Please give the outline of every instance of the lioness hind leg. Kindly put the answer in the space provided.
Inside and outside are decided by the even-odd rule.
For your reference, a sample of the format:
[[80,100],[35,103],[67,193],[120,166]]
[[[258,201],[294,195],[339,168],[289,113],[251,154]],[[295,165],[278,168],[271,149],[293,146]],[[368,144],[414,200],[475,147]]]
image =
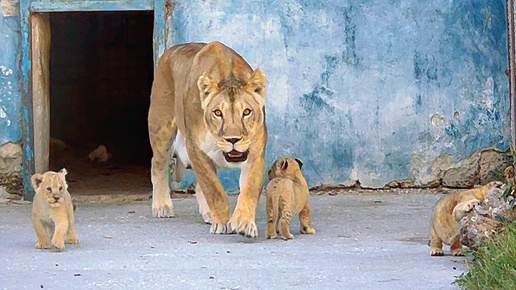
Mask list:
[[170,181],[169,167],[172,156],[171,148],[177,133],[177,126],[175,116],[175,99],[174,82],[170,70],[169,58],[171,51],[166,51],[160,59],[157,70],[155,72],[151,95],[151,101],[148,118],[149,137],[153,153],[151,172],[151,179],[153,187],[152,215],[159,218],[173,216],[173,207],[170,192],[169,179]]
[[208,205],[205,197],[199,184],[197,184],[195,190],[195,194],[199,207],[199,212],[201,215],[205,223],[211,224],[211,216],[210,209]]
[[153,154],[151,172],[151,179],[153,186],[153,190],[152,213],[154,217],[161,218],[174,217],[172,201],[170,195],[170,190],[169,181],[170,177],[169,172],[169,165],[171,161],[171,155],[170,150],[177,131],[175,120],[171,120],[157,131],[159,132],[153,132],[150,125],[150,137]]
[[465,252],[463,248],[462,249],[462,244],[460,243],[460,239],[457,239],[451,246],[451,253],[455,256],[464,256]]
[[305,234],[313,234],[317,231],[312,227],[311,226],[311,211],[309,203],[307,203],[303,209],[299,214],[300,226],[300,233]]

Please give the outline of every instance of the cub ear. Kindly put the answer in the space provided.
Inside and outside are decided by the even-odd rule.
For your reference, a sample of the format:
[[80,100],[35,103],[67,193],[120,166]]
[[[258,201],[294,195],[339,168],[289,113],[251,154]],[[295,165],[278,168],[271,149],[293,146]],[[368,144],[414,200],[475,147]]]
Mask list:
[[67,171],[65,168],[63,168],[59,171],[59,175],[60,174],[64,176],[66,176],[68,172]]
[[208,75],[205,71],[202,76],[200,76],[197,83],[200,94],[201,103],[204,110],[207,105],[209,100],[210,95],[218,90],[218,86],[216,82],[208,77]]
[[288,161],[289,160],[285,159],[281,162],[281,169],[282,171],[286,171],[288,167]]
[[264,99],[265,95],[265,92],[266,78],[263,72],[260,68],[257,68],[253,73],[247,82],[247,88],[251,91],[263,97]]
[[31,182],[34,189],[35,190],[37,191],[39,187],[42,182],[43,178],[43,175],[41,174],[34,174],[31,178]]
[[299,168],[301,169],[303,165],[303,163],[300,159],[296,158],[295,157],[295,161],[299,164]]

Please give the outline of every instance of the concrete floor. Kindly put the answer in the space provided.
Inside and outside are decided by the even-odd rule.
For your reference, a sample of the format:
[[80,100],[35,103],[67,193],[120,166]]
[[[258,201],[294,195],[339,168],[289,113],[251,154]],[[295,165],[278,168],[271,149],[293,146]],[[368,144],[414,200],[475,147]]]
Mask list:
[[[313,225],[318,232],[314,235],[299,235],[297,218],[290,227],[296,238],[292,241],[264,240],[265,225],[264,198],[260,205],[257,220],[260,238],[250,239],[237,235],[209,235],[209,228],[198,215],[195,199],[191,196],[174,200],[176,217],[172,219],[155,219],[150,216],[150,202],[134,202],[122,205],[91,204],[79,206],[75,212],[80,245],[70,245],[62,252],[34,249],[36,238],[31,226],[30,205],[0,205],[0,289],[240,289],[452,289],[457,287],[452,284],[455,278],[466,270],[465,258],[449,256],[449,248],[445,247],[446,257],[430,257],[428,243],[428,222],[431,210],[440,195],[415,193],[392,195],[316,195],[311,197],[313,212]],[[236,196],[231,196],[232,203],[236,203]]]

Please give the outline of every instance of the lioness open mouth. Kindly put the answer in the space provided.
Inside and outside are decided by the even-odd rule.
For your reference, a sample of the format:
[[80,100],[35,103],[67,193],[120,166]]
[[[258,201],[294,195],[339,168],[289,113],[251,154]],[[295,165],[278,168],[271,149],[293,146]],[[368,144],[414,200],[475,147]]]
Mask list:
[[248,156],[249,150],[245,151],[246,152],[241,152],[234,150],[233,150],[229,152],[223,152],[223,154],[227,162],[241,162],[246,161],[246,160]]

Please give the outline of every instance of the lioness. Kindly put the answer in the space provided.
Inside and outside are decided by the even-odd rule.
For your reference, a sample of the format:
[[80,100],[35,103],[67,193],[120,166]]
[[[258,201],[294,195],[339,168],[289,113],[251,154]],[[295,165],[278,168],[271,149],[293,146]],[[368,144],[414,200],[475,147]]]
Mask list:
[[[66,169],[63,169],[59,172],[49,171],[43,174],[36,174],[31,177],[31,181],[36,193],[33,200],[32,217],[33,226],[38,240],[36,247],[42,249],[47,249],[53,246],[60,250],[64,249],[65,243],[74,244],[78,244],[78,238],[74,226],[74,215],[72,203],[65,177],[67,173]],[[49,244],[49,236],[52,237]]]
[[432,256],[443,256],[442,244],[450,245],[452,254],[456,256],[460,256],[464,255],[464,251],[460,242],[460,226],[459,221],[478,205],[479,203],[483,202],[488,192],[496,187],[499,187],[503,184],[499,182],[491,182],[484,186],[467,190],[444,195],[437,203],[433,210],[430,224],[431,238],[430,243]]
[[[178,45],[166,50],[159,60],[152,87],[151,102],[148,118],[149,135],[153,153],[151,173],[153,188],[152,215],[156,217],[173,217],[173,211],[169,185],[169,166],[172,156],[177,155],[181,161],[176,163],[191,166],[197,179],[196,195],[199,205],[199,210],[205,220],[212,223],[210,233],[228,233],[237,232],[250,237],[256,237],[255,212],[263,185],[266,166],[264,155],[267,139],[264,108],[266,77],[260,69],[253,70],[240,55],[220,42],[213,42],[209,44],[197,43]],[[241,168],[240,191],[237,204],[232,216],[228,198],[217,176],[218,168]]]
[[266,238],[274,239],[277,235],[277,223],[279,218],[280,224],[279,229],[282,239],[286,240],[294,238],[289,229],[290,218],[294,215],[299,215],[300,225],[300,232],[306,234],[311,234],[315,233],[315,229],[311,227],[311,211],[309,201],[309,193],[306,181],[301,172],[301,168],[303,164],[300,159],[281,157],[274,162],[269,171],[269,183],[266,189],[267,197],[266,207],[267,219],[267,227]]

